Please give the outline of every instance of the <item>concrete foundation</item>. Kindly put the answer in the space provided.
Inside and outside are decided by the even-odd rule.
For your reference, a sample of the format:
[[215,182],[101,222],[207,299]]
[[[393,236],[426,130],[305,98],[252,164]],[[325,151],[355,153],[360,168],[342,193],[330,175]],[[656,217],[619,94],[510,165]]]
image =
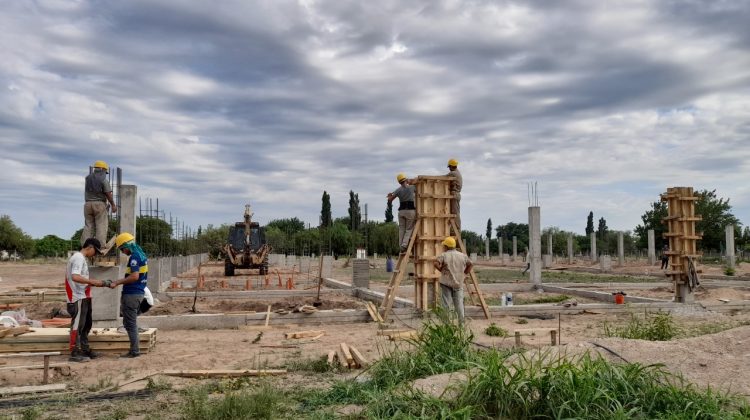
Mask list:
[[726,264],[728,268],[735,269],[736,264],[735,249],[735,241],[734,237],[735,231],[734,225],[727,225],[725,229],[726,239]]
[[541,278],[541,267],[542,263],[541,258],[541,250],[540,207],[536,206],[528,207],[529,233],[529,257],[528,262],[530,263],[529,276],[530,283],[536,288],[541,288],[542,283]]
[[625,265],[624,252],[624,235],[622,232],[618,232],[618,266],[622,267]]
[[651,229],[647,231],[648,243],[648,257],[649,265],[653,265],[656,263],[655,242],[655,230]]
[[592,263],[596,263],[598,260],[598,256],[596,244],[596,234],[597,233],[593,232],[590,234],[591,252],[591,259]]
[[[100,287],[92,287],[92,317],[93,321],[107,321],[116,323],[120,317],[120,295],[122,287],[116,289],[112,289]],[[116,280],[124,277],[124,271],[118,266],[111,267],[93,266],[89,268],[89,277],[99,280]]]

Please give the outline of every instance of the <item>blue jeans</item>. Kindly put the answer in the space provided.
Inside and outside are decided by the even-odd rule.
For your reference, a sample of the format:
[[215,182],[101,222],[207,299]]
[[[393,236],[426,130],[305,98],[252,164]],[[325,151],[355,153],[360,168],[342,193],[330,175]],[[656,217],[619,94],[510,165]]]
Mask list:
[[130,352],[137,354],[139,353],[139,336],[137,322],[137,315],[141,302],[144,298],[144,294],[121,294],[121,312],[123,319],[123,325],[128,334],[130,343]]

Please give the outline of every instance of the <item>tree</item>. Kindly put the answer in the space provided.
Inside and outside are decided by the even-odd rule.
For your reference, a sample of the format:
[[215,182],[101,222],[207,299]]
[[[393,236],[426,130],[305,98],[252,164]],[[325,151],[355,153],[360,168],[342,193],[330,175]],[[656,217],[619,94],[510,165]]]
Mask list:
[[351,233],[346,225],[339,223],[334,223],[330,230],[331,250],[336,258],[341,255],[350,255],[351,249]]
[[278,228],[280,231],[285,233],[290,236],[302,231],[305,230],[305,225],[303,221],[296,217],[292,218],[280,219],[273,220],[266,225],[267,228],[274,227]]
[[62,257],[66,256],[67,251],[71,249],[71,242],[53,235],[47,235],[42,238],[35,241],[35,252],[37,256],[52,257]]
[[330,195],[324,190],[322,198],[322,205],[320,223],[320,227],[327,227],[331,225],[332,221],[331,205],[330,200]]
[[358,231],[361,223],[361,210],[359,202],[358,194],[356,194],[350,190],[349,206],[348,213],[351,223],[351,231]]
[[470,231],[462,230],[461,233],[461,239],[463,240],[466,250],[468,254],[475,253],[484,253],[484,241],[482,236],[474,232]]
[[651,209],[646,211],[641,217],[643,224],[635,227],[634,231],[638,238],[636,244],[639,249],[648,249],[648,230],[654,230],[655,238],[655,245],[656,249],[662,249],[664,242],[663,235],[666,231],[666,227],[661,221],[668,216],[667,203],[659,201],[651,203]]
[[486,233],[486,238],[491,239],[492,235],[492,222],[490,217],[487,222]]
[[597,235],[600,239],[605,239],[608,233],[608,229],[605,218],[601,217],[598,222]]
[[391,202],[387,202],[387,206],[385,212],[385,222],[388,223],[393,222],[394,218],[393,211],[393,207],[392,200]]
[[695,205],[695,213],[703,218],[696,223],[696,230],[703,233],[703,238],[700,242],[701,247],[705,250],[712,250],[716,251],[720,250],[725,242],[725,227],[728,225],[734,225],[739,229],[741,225],[739,221],[731,212],[731,206],[728,199],[718,198],[715,191],[702,190],[695,193],[698,199]]
[[198,236],[197,239],[199,243],[199,248],[204,251],[209,253],[212,258],[218,258],[224,246],[227,242],[228,234],[229,236],[230,225],[224,224],[218,227],[214,227],[211,223],[206,228],[201,230],[201,232]]
[[496,237],[503,237],[503,248],[509,250],[508,254],[512,254],[512,240],[513,236],[517,236],[517,249],[520,255],[526,247],[528,247],[529,240],[528,233],[528,224],[510,222],[504,225],[501,225],[496,228]]
[[4,215],[0,217],[0,250],[6,250],[10,252],[15,251],[26,257],[32,256],[35,244],[33,239],[14,224],[10,217],[11,216]]
[[587,224],[585,230],[586,236],[590,236],[590,234],[594,232],[593,211],[590,211],[590,212],[587,218]]
[[172,239],[172,228],[169,223],[159,218],[144,216],[140,216],[136,218],[136,241],[149,256],[155,256],[168,255],[172,253],[174,246]]

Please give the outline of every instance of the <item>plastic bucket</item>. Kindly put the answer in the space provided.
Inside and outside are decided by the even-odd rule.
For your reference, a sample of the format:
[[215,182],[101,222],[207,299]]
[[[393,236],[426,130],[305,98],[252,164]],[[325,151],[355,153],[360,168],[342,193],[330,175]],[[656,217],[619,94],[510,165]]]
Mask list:
[[389,257],[386,261],[386,270],[388,273],[393,272],[393,268],[394,263],[392,259],[390,258]]
[[625,302],[625,294],[623,293],[614,293],[614,300],[615,304],[624,304]]

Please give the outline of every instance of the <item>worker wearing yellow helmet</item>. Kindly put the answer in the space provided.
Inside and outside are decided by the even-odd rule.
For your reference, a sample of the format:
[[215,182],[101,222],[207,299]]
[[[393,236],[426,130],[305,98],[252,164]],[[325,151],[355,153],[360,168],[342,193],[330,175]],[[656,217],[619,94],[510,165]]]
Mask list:
[[460,324],[463,325],[464,321],[464,294],[463,290],[464,278],[471,270],[473,265],[470,259],[463,253],[456,249],[456,239],[453,237],[446,237],[442,242],[445,251],[433,262],[434,266],[440,273],[440,284],[442,305],[446,310],[450,310],[451,301]]
[[118,235],[115,240],[117,248],[129,257],[124,278],[116,280],[109,286],[114,289],[119,285],[123,286],[120,304],[124,327],[128,334],[131,349],[120,357],[133,358],[140,356],[139,345],[139,338],[137,322],[137,315],[141,312],[148,310],[148,305],[142,310],[143,301],[146,299],[148,275],[148,258],[131,233],[125,232]]
[[400,186],[395,190],[387,195],[388,202],[390,205],[395,198],[399,199],[398,217],[399,225],[399,244],[401,253],[405,253],[415,225],[416,221],[415,192],[415,186],[411,185],[412,181],[406,177],[404,173],[400,173],[395,177]]
[[108,217],[107,202],[111,205],[113,213],[117,211],[117,207],[113,199],[111,186],[108,179],[109,167],[106,162],[99,160],[94,162],[85,181],[84,228],[80,240],[82,245],[88,239],[93,237],[99,240],[101,244],[107,243]]
[[460,210],[460,205],[462,185],[463,185],[462,176],[458,168],[458,161],[452,157],[448,162],[449,172],[445,175],[455,178],[451,183],[451,192],[454,197],[451,201],[451,214],[455,214],[455,219],[458,232],[453,232],[458,236],[460,236],[461,225]]

